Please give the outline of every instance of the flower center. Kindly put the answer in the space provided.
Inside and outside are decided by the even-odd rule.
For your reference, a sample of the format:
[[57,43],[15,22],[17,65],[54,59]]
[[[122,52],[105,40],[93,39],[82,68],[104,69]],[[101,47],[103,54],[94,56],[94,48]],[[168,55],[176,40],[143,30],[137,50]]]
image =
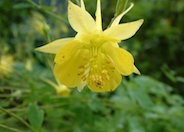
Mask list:
[[101,51],[104,43],[107,43],[107,40],[104,39],[97,35],[98,36],[94,36],[87,39],[83,39],[88,41],[84,41],[83,48],[84,49],[89,51],[88,54],[88,56],[84,56],[82,57],[83,61],[86,61],[86,64],[79,67],[79,74],[78,74],[81,78],[82,82],[86,82],[87,81],[88,86],[99,88],[103,88],[106,86],[106,82],[109,81],[111,76],[110,76],[113,71],[114,73],[115,68],[113,65],[113,64],[109,57]]
[[107,81],[110,80],[110,76],[112,69],[115,69],[110,60],[106,55],[102,53],[100,48],[94,47],[90,50],[90,60],[89,65],[90,69],[88,79],[88,83],[89,87],[91,85],[92,87],[92,85],[96,87],[97,88],[104,88],[106,84]]

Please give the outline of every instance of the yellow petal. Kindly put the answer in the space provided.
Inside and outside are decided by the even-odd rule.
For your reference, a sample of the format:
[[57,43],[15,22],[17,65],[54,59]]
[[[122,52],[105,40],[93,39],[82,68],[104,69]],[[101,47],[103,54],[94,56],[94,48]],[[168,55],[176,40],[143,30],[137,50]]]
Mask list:
[[96,92],[111,92],[115,90],[120,84],[122,79],[121,74],[117,71],[113,71],[115,72],[111,73],[109,79],[110,77],[109,81],[106,81],[104,87],[103,88],[97,87],[94,83],[92,84],[89,83],[88,86],[91,91]]
[[[60,82],[68,87],[76,87],[80,85],[82,80],[83,79],[85,80],[85,76],[83,75],[85,72],[85,68],[84,68],[87,63],[89,59],[88,56],[89,56],[89,52],[88,50],[78,49],[74,46],[68,45],[65,47],[60,49],[59,53],[56,56],[55,61],[56,63],[54,69],[54,73],[56,77]],[[72,48],[72,50],[65,51],[67,50],[65,49],[69,49]],[[63,59],[63,54],[65,55]],[[84,78],[82,78],[83,76]]]
[[83,0],[81,0],[80,4],[81,2],[81,7],[84,11],[85,9],[85,5]]
[[[87,83],[89,88],[90,89],[94,92],[109,92],[113,91],[120,85],[122,78],[120,73],[115,69],[111,60],[104,54],[100,53],[96,58],[95,60],[97,64],[92,67],[91,66],[91,70],[89,74]],[[96,69],[94,69],[95,68],[96,66]],[[94,70],[93,72],[93,68]]]
[[134,66],[134,71],[133,72],[139,75],[141,75],[140,71],[138,70],[136,66]]
[[47,53],[56,54],[58,52],[60,48],[73,41],[75,39],[73,38],[66,38],[62,39],[56,40],[48,44],[38,48],[35,49],[38,51]]
[[138,30],[142,24],[143,23],[143,19],[142,19],[140,20],[139,20],[132,22],[127,23],[118,25],[116,26],[111,27],[106,30],[105,30],[104,34],[120,40],[125,40],[132,37]]
[[73,57],[73,55],[76,51],[76,50],[80,48],[80,44],[79,41],[75,40],[71,42],[64,46],[60,48],[55,57],[55,63],[60,64],[62,64],[69,60],[69,59]]
[[97,30],[102,31],[102,23],[101,10],[101,2],[102,1],[98,0],[97,3],[96,17],[96,22]]
[[134,60],[132,55],[127,51],[121,48],[118,48],[114,46],[112,46],[108,44],[107,44],[103,46],[103,52],[105,52],[105,54],[109,54],[108,55],[111,59],[111,60],[118,71],[122,74],[126,76],[131,74],[132,72],[133,74],[134,68]]
[[82,9],[78,6],[74,4],[70,1],[69,0],[68,9],[68,16],[69,22],[73,29],[77,32],[83,33],[84,32],[93,32],[96,28],[96,24],[94,20],[90,14],[86,11]]
[[111,26],[115,26],[118,25],[124,15],[130,11],[134,5],[135,4],[131,3],[130,7],[118,16],[116,17]]

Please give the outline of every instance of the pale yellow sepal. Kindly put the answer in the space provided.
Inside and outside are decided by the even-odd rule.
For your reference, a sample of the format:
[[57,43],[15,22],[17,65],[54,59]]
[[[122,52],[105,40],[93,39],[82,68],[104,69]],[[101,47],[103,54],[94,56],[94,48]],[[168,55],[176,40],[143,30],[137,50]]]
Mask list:
[[97,4],[96,17],[96,23],[97,29],[98,31],[102,31],[102,23],[101,10],[101,1],[99,0],[97,0]]
[[38,51],[47,53],[56,54],[58,52],[60,48],[73,41],[75,39],[73,38],[66,38],[62,39],[56,40],[48,44],[38,48],[35,49]]
[[68,16],[69,22],[72,28],[77,32],[83,33],[92,32],[96,29],[96,24],[94,20],[90,14],[86,11],[82,9],[81,8],[70,1],[68,3]]
[[84,11],[85,9],[85,5],[83,0],[80,1],[81,7]]
[[112,24],[111,25],[111,26],[115,26],[118,25],[124,15],[126,14],[133,8],[134,4],[132,2],[130,6],[130,7],[122,13],[116,17]]
[[123,24],[121,24],[111,27],[104,31],[104,34],[120,40],[125,40],[130,38],[135,35],[135,34],[143,23],[143,19],[139,20],[136,21]]

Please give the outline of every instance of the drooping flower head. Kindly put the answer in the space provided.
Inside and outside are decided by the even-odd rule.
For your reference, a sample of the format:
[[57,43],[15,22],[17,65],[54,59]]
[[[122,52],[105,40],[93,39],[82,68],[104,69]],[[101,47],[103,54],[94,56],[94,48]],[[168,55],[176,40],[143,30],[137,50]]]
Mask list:
[[56,77],[65,85],[69,87],[76,87],[80,90],[82,90],[86,84],[92,91],[97,92],[112,91],[116,89],[120,84],[122,79],[121,75],[127,76],[133,73],[133,72],[139,74],[138,69],[134,65],[134,60],[132,55],[127,51],[119,47],[118,44],[120,41],[125,40],[131,37],[135,34],[142,24],[143,20],[139,20],[132,22],[123,24],[119,24],[121,19],[133,6],[133,4],[124,12],[114,19],[110,27],[103,31],[102,29],[101,6],[100,0],[97,0],[96,22],[92,17],[86,10],[83,0],[81,0],[81,8],[70,1],[68,3],[68,19],[71,26],[78,34],[73,38],[60,39],[52,42],[44,46],[37,49],[42,52],[51,53],[56,54],[54,72]]

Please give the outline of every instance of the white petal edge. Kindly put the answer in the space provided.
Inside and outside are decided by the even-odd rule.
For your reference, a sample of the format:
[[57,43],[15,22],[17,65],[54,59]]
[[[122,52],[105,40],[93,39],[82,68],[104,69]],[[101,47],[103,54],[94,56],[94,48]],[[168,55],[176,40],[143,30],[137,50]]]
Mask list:
[[94,31],[96,28],[96,24],[92,16],[85,10],[84,10],[70,1],[68,1],[68,16],[69,22],[72,28],[77,32],[83,33],[86,32],[84,33],[89,32],[94,32]]
[[111,26],[115,26],[118,25],[124,15],[126,14],[133,8],[134,4],[132,2],[130,6],[130,7],[123,12],[115,18],[115,19],[111,25]]
[[59,50],[60,48],[69,43],[73,41],[75,39],[73,38],[65,38],[63,39],[59,39],[52,42],[46,45],[42,46],[38,48],[36,48],[36,51],[44,52],[45,53],[56,54]]
[[130,38],[135,35],[135,34],[143,23],[144,21],[145,20],[141,19],[136,21],[123,24],[120,24],[109,28],[104,31],[104,34],[113,38],[120,40],[125,40],[129,38]]

